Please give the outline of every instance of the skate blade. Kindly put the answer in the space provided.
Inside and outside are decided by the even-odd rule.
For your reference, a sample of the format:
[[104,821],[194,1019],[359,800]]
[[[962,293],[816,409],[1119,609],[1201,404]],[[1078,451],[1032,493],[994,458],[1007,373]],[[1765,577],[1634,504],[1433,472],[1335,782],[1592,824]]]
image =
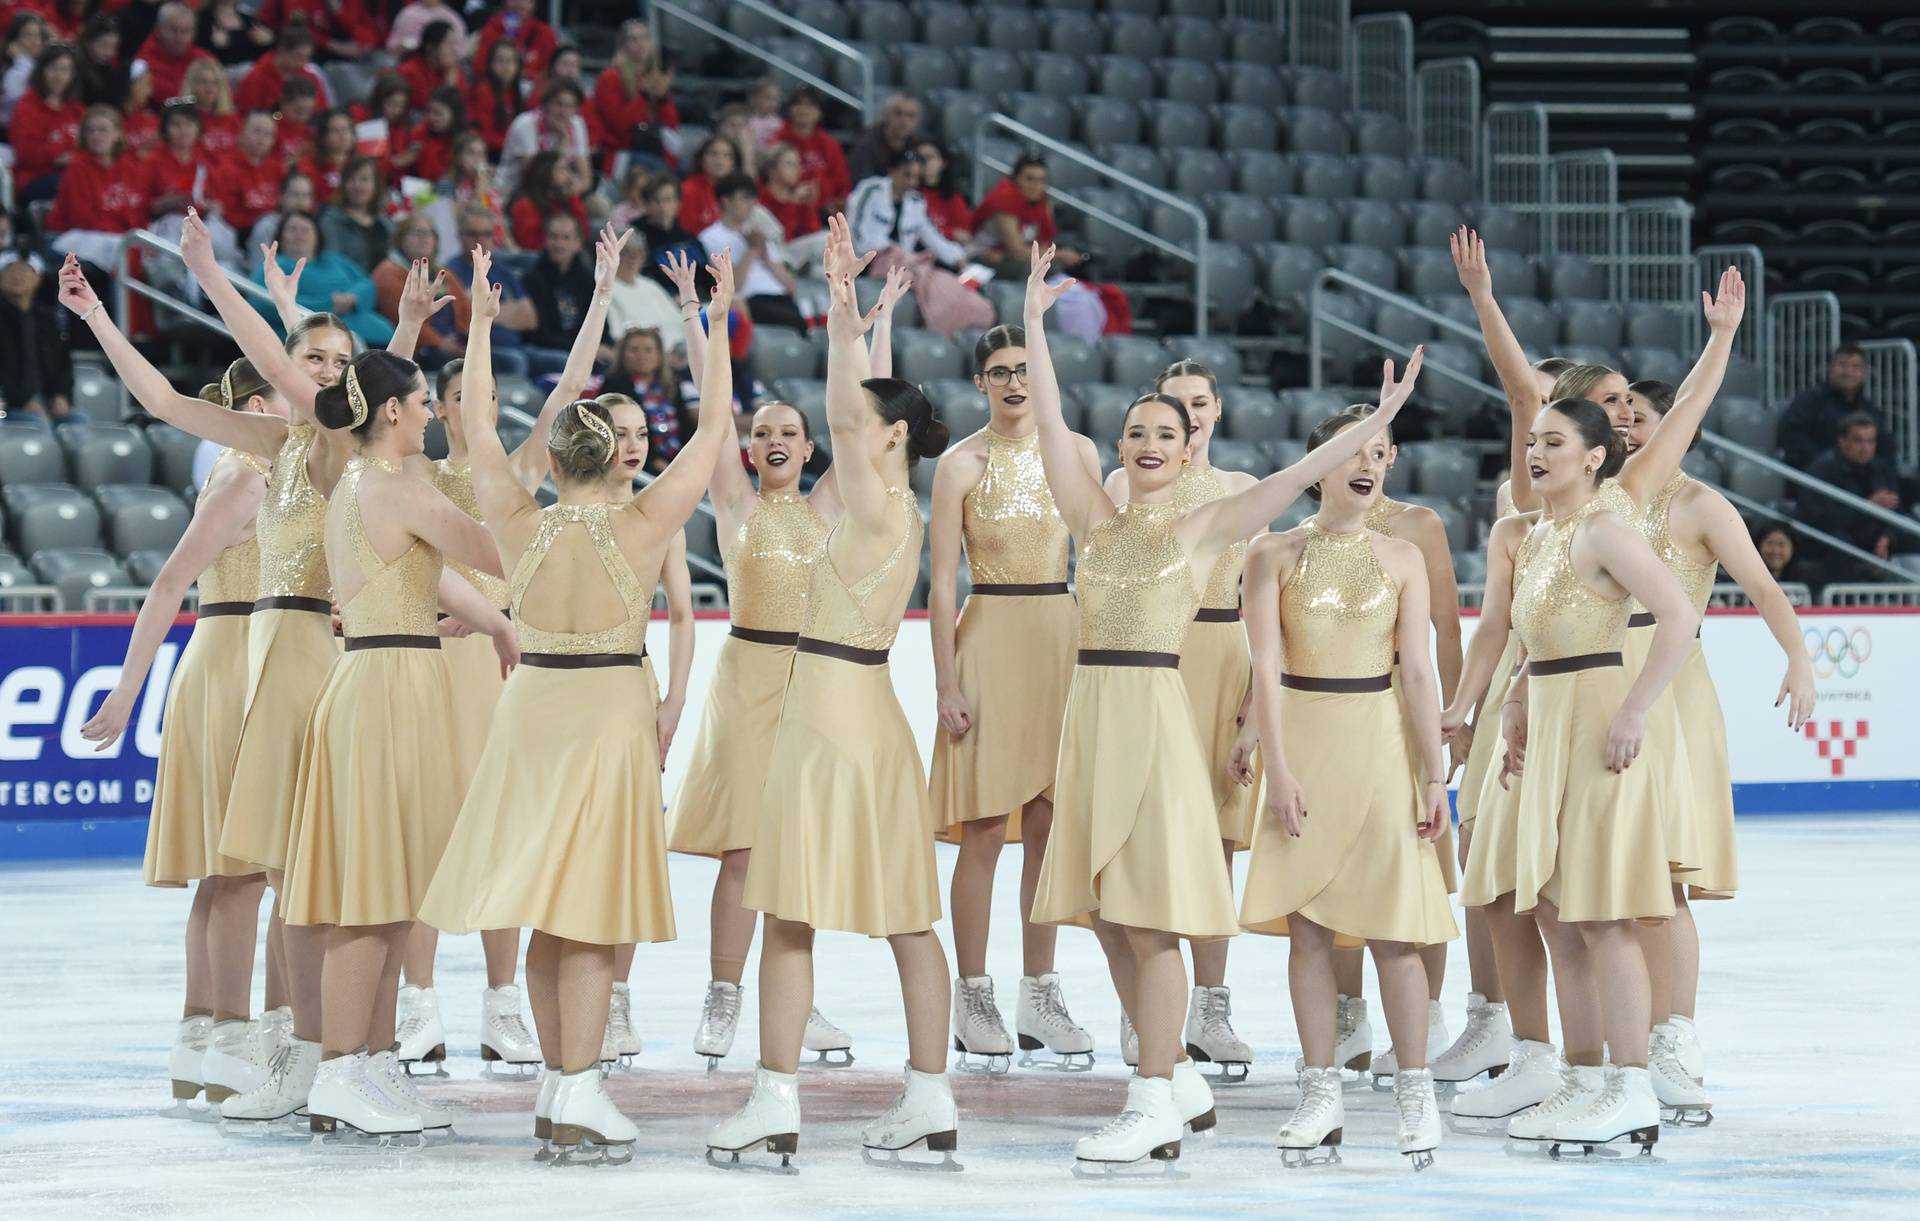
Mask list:
[[245,1140],[304,1139],[311,1135],[306,1120],[294,1111],[285,1115],[262,1119],[219,1116],[219,1129],[223,1138]]
[[175,1098],[168,1106],[155,1109],[155,1114],[165,1118],[190,1122],[204,1123],[219,1122],[221,1115],[218,1105],[197,1104],[191,1100]]
[[809,1065],[821,1067],[842,1068],[851,1066],[855,1060],[850,1048],[834,1048],[830,1049],[808,1049],[817,1052],[814,1060],[805,1063]]
[[633,1149],[631,1143],[607,1144],[584,1140],[574,1145],[554,1144],[552,1153],[544,1160],[550,1167],[614,1167],[627,1165],[633,1161]]
[[1344,1128],[1337,1128],[1327,1134],[1318,1145],[1307,1147],[1279,1147],[1282,1166],[1287,1169],[1309,1169],[1341,1165],[1341,1148]]
[[1688,1105],[1677,1107],[1662,1106],[1662,1126],[1677,1129],[1707,1127],[1714,1121],[1711,1106]]
[[1093,1071],[1094,1063],[1093,1053],[1042,1053],[1052,1055],[1050,1059],[1035,1058],[1034,1049],[1024,1049],[1018,1062],[1019,1067],[1066,1073],[1080,1073]]
[[331,1131],[313,1129],[309,1145],[313,1151],[358,1156],[418,1152],[428,1146],[423,1132],[409,1132],[386,1134],[367,1133],[339,1124]]
[[706,1071],[709,1075],[719,1070],[722,1055],[709,1053],[700,1053],[706,1060]]
[[1072,1171],[1076,1179],[1118,1183],[1130,1182],[1162,1182],[1172,1180],[1183,1180],[1192,1177],[1179,1168],[1180,1141],[1174,1141],[1154,1149],[1141,1158],[1123,1162],[1089,1160],[1076,1157]]
[[1508,1125],[1512,1116],[1490,1117],[1468,1117],[1456,1116],[1450,1113],[1443,1115],[1443,1121],[1449,1131],[1462,1135],[1484,1137],[1508,1137]]
[[1235,1061],[1198,1061],[1202,1076],[1212,1085],[1233,1085],[1247,1082],[1250,1072],[1250,1063]]
[[[726,1150],[709,1145],[706,1156],[708,1165],[720,1170],[766,1173],[790,1176],[799,1174],[799,1169],[792,1165],[791,1159],[797,1152],[798,1138],[796,1132],[762,1138],[738,1149]],[[743,1160],[742,1154],[763,1152],[779,1157],[778,1165],[757,1159]]]
[[431,1048],[418,1057],[410,1059],[402,1058],[399,1063],[409,1076],[422,1076],[444,1078],[449,1076],[444,1067],[446,1056],[445,1044],[441,1043]]
[[1408,1151],[1403,1154],[1408,1160],[1414,1172],[1419,1173],[1431,1167],[1435,1160],[1433,1150],[1417,1150],[1415,1151]]
[[[955,1159],[954,1152],[957,1147],[957,1132],[948,1131],[929,1135],[901,1149],[886,1149],[863,1145],[862,1158],[867,1165],[883,1169],[916,1172],[960,1172],[965,1167]],[[941,1154],[941,1161],[931,1162],[903,1156],[910,1152],[919,1152],[915,1146],[924,1146],[924,1152]]]

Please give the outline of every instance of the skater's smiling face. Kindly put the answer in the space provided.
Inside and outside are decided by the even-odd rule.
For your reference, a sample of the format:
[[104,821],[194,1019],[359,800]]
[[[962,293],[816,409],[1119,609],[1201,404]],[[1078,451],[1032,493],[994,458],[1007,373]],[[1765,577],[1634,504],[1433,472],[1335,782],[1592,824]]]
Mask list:
[[623,491],[629,490],[644,468],[649,451],[649,436],[645,411],[633,400],[623,395],[603,395],[599,400],[610,412],[616,440],[616,451],[609,478]]
[[352,358],[352,338],[342,327],[328,324],[329,315],[313,315],[308,321],[315,324],[296,327],[287,342],[288,353],[319,387],[323,388],[339,384]]
[[806,419],[798,409],[784,402],[774,401],[763,405],[753,416],[750,435],[749,456],[763,492],[788,491],[797,485],[805,464],[814,452]]
[[1183,406],[1169,396],[1155,394],[1142,397],[1131,406],[1123,422],[1119,451],[1122,464],[1127,473],[1133,498],[1171,487],[1189,456],[1190,422]]
[[1394,449],[1388,437],[1383,433],[1376,436],[1357,454],[1344,463],[1317,485],[1318,498],[1325,509],[1335,513],[1354,511],[1364,513],[1383,499],[1385,480],[1392,461]]
[[1192,445],[1199,448],[1208,444],[1221,417],[1222,406],[1212,377],[1199,373],[1182,373],[1171,377],[1163,376],[1158,385],[1158,392],[1179,400],[1187,412],[1192,432],[1191,439]]
[[1595,403],[1583,400],[1560,399],[1538,418],[1528,438],[1526,459],[1535,488],[1549,501],[1569,497],[1596,486],[1602,480],[1616,473],[1625,456],[1625,444],[1611,429],[1609,415]]

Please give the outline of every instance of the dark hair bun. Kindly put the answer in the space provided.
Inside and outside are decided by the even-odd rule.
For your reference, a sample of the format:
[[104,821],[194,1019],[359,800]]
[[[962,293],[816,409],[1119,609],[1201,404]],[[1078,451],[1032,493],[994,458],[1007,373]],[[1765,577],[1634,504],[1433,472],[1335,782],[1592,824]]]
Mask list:
[[906,422],[908,431],[907,455],[910,467],[922,457],[936,456],[945,450],[950,440],[949,429],[938,417],[924,392],[915,384],[894,378],[869,378],[862,382],[862,388],[875,397],[879,414],[888,424]]
[[352,415],[349,395],[343,380],[335,385],[321,388],[315,393],[314,406],[315,419],[324,427],[331,429],[343,429],[351,427]]
[[921,458],[939,456],[950,444],[950,431],[947,425],[931,414],[918,430],[910,429],[909,445],[911,458],[916,461]]

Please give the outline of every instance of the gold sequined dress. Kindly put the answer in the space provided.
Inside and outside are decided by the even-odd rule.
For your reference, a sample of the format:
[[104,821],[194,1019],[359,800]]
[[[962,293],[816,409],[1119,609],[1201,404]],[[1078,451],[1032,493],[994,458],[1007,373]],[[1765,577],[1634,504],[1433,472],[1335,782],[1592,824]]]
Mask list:
[[[459,740],[482,743],[504,686],[498,655],[489,636],[475,633],[445,640],[442,648],[452,682],[454,731]],[[452,503],[476,520],[481,520],[471,470],[446,458],[434,462],[432,482]],[[508,604],[507,583],[500,577],[474,569],[449,559],[446,564],[470,583],[493,606],[506,610]],[[463,796],[471,776],[465,768],[456,777],[458,793]],[[477,760],[477,750],[465,752],[463,758],[469,766]]]
[[974,724],[960,739],[936,728],[929,794],[943,838],[958,842],[959,824],[1008,814],[1006,841],[1019,841],[1022,806],[1036,797],[1051,797],[1057,765],[1057,748],[1073,666],[1077,610],[1066,581],[1070,540],[1047,485],[1036,434],[1021,438],[1003,437],[989,429],[981,430],[988,458],[980,480],[962,501],[962,531],[972,588],[956,626],[955,667],[957,684],[973,710]]
[[418,537],[396,559],[382,559],[365,533],[359,487],[369,469],[399,475],[399,466],[365,456],[352,459],[343,472],[328,513],[341,515],[347,554],[328,556],[334,572],[360,571],[362,586],[341,608],[346,648],[315,702],[299,765],[281,910],[289,925],[372,926],[414,919],[450,834],[460,801],[446,766],[460,773],[462,744],[453,738],[451,685],[436,622],[441,554]]
[[883,563],[851,584],[836,570],[829,550],[815,564],[804,632],[796,649],[771,753],[769,773],[743,894],[745,907],[813,927],[880,936],[928,930],[941,916],[930,809],[919,749],[894,692],[887,657],[911,592],[910,583],[889,578],[903,565],[916,568],[924,529],[912,492],[898,487],[889,491],[901,521],[899,542]]
[[[539,527],[511,574],[511,601],[523,658],[506,683],[451,839],[419,915],[424,922],[451,933],[524,926],[569,940],[604,945],[673,940],[676,934],[667,867],[652,673],[641,663],[653,597],[624,557],[614,534],[615,515],[637,509],[603,504],[560,504],[544,509]],[[589,632],[548,632],[530,620],[525,601],[549,552],[574,532],[584,532],[620,602],[620,619],[610,627]]]
[[[1239,718],[1251,681],[1251,656],[1239,608],[1239,584],[1249,545],[1244,539],[1233,544],[1217,560],[1181,645],[1179,670],[1188,692],[1203,749],[1221,839],[1233,842],[1237,851],[1249,848],[1252,828],[1252,788],[1238,784],[1227,769],[1239,729]],[[1174,503],[1182,514],[1226,495],[1227,489],[1218,469],[1187,464],[1176,483]]]
[[1060,739],[1053,822],[1032,910],[1034,923],[1084,923],[1092,912],[1114,923],[1206,939],[1239,932],[1208,767],[1179,665],[1179,653],[1200,602],[1190,563],[1174,532],[1178,505],[1131,503],[1090,531],[1080,555],[1077,584],[1080,601],[1079,648]]
[[[207,876],[244,876],[259,873],[259,866],[221,854],[219,848],[245,707],[248,622],[260,574],[257,541],[250,537],[222,550],[199,579],[200,603],[192,633],[177,660],[167,689],[143,872],[146,885],[180,886]],[[230,449],[223,452],[218,462],[242,465],[264,478],[269,470],[266,460]]]
[[[1509,629],[1503,649],[1473,725],[1474,734],[1459,784],[1457,799],[1458,819],[1464,833],[1474,821],[1484,800],[1498,800],[1506,791],[1498,787],[1498,763],[1505,749],[1501,740],[1501,715],[1514,672],[1522,658],[1518,634]],[[1496,521],[1516,513],[1507,485],[1503,484],[1496,494]],[[1491,797],[1484,792],[1490,782],[1495,789]]]
[[721,649],[687,767],[666,818],[669,850],[710,856],[753,847],[768,770],[768,749],[777,727],[798,637],[805,624],[808,593],[827,532],[824,521],[803,495],[787,492],[764,494],[741,525],[725,556],[731,629]]
[[1258,813],[1240,920],[1251,931],[1285,936],[1295,912],[1333,932],[1338,945],[1353,946],[1376,940],[1426,945],[1457,937],[1444,878],[1432,846],[1417,833],[1422,812],[1419,755],[1394,677],[1400,587],[1378,562],[1371,531],[1331,534],[1311,521],[1304,525],[1305,543],[1278,601],[1283,646],[1282,733],[1286,764],[1304,791],[1307,816],[1297,839],[1263,807]]
[[1527,757],[1512,819],[1483,810],[1477,822],[1462,901],[1476,907],[1512,891],[1516,913],[1531,912],[1542,898],[1554,903],[1562,921],[1661,920],[1672,916],[1667,849],[1651,771],[1636,765],[1614,774],[1605,764],[1609,727],[1631,685],[1622,658],[1631,598],[1605,599],[1584,584],[1574,570],[1570,546],[1579,527],[1610,504],[1599,497],[1561,520],[1541,520],[1522,542],[1517,559],[1511,620],[1527,651],[1529,671]]
[[245,711],[219,849],[224,855],[274,869],[284,868],[302,745],[316,699],[342,649],[331,622],[331,584],[324,547],[327,500],[308,478],[308,459],[320,435],[315,425],[293,425],[273,462],[266,495],[255,521],[260,564],[254,611],[248,618]]

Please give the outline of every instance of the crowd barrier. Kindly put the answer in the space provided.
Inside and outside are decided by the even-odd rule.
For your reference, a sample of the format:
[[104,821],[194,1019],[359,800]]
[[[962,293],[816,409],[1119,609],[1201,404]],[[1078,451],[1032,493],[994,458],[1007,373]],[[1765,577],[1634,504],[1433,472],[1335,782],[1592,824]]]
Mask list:
[[[1765,624],[1750,611],[1709,612],[1702,639],[1726,712],[1737,807],[1741,814],[1920,810],[1920,636],[1920,613],[1810,607],[1801,611],[1802,643],[1813,663],[1820,702],[1813,722],[1797,735],[1786,728],[1786,710],[1773,706],[1785,666]],[[101,752],[79,734],[114,684],[131,629],[132,616],[16,616],[0,616],[0,860],[136,856],[142,851],[168,680],[191,628],[185,617],[169,633],[123,739]],[[904,623],[892,655],[892,679],[924,753],[931,754],[936,699],[927,621],[918,616]],[[699,621],[689,700],[666,768],[665,791],[671,796],[698,727],[708,684],[728,627],[724,615]],[[667,627],[656,621],[649,643],[664,681]],[[1470,639],[1476,619],[1463,621]]]

